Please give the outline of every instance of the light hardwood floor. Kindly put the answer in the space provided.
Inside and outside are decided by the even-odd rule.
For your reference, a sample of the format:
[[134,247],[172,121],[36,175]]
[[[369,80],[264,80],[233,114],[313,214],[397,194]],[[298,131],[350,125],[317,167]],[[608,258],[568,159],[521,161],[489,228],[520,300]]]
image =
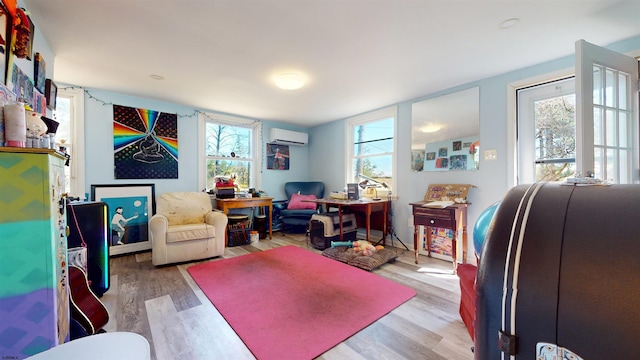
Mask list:
[[[152,359],[162,360],[169,359],[255,359],[251,353],[194,282],[186,270],[192,263],[181,264],[155,268],[151,263],[151,253],[147,252],[111,258],[111,281],[110,288],[101,299],[110,311],[110,320],[104,330],[111,331],[129,331],[144,335],[150,342]],[[420,264],[415,265],[412,253],[398,247],[399,258],[393,263],[388,263],[373,271],[374,273],[415,289],[418,295],[374,323],[317,358],[326,360],[357,359],[473,359],[472,342],[458,314],[460,293],[457,276],[452,274],[451,263],[436,259],[420,256]],[[276,232],[271,240],[265,239],[254,245],[226,248],[223,256],[206,261],[214,261],[287,245],[295,245],[320,254],[307,243],[304,234],[288,234]]]

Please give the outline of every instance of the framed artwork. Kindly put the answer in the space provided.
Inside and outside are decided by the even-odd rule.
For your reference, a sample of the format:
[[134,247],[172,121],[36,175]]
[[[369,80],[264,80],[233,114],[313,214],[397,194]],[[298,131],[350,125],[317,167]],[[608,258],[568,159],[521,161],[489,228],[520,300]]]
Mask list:
[[6,101],[16,101],[17,99],[16,94],[11,91],[6,85],[2,84],[0,84],[0,99],[2,99]]
[[155,184],[109,184],[107,185],[91,185],[91,200],[105,202],[108,207],[108,215],[109,233],[107,237],[109,241],[109,255],[116,255],[151,249],[151,243],[149,237],[149,220],[155,212]]
[[448,158],[440,157],[441,158],[437,158],[436,161],[435,167],[438,169],[447,169],[449,166],[449,160]]
[[415,171],[423,171],[424,167],[425,154],[425,150],[412,150],[412,170]]
[[29,22],[29,35],[27,44],[26,49],[26,59],[28,60],[32,60],[33,52],[33,42],[35,30],[35,27],[33,22],[30,17],[26,16]]
[[267,169],[274,170],[289,170],[289,145],[270,144],[266,144],[267,148]]
[[446,147],[441,147],[443,148],[439,148],[438,152],[438,156],[440,157],[444,157],[448,156],[448,148]]
[[46,97],[38,91],[34,91],[33,94],[33,108],[35,112],[42,114],[46,114]]
[[452,155],[451,157],[450,155],[449,166],[449,170],[466,170],[467,168],[467,155]]
[[429,254],[427,247],[427,231],[431,232],[431,250],[430,254],[432,257],[452,262],[452,250],[453,230],[449,229],[434,227],[428,227],[420,226],[418,230],[418,239],[420,240],[419,253],[425,255]]
[[9,55],[9,46],[6,44],[10,44],[10,39],[12,20],[8,10],[4,3],[5,2],[0,1],[0,81],[2,84],[6,84],[7,78],[7,66]]
[[453,151],[458,151],[462,149],[462,142],[460,141],[455,141],[452,143]]
[[50,79],[46,79],[45,84],[45,93],[47,108],[48,108],[55,111],[56,107],[57,85]]
[[153,110],[116,105],[113,104],[114,174],[116,179],[178,179],[178,136],[177,115]]
[[426,155],[426,160],[435,160],[436,156],[436,153],[434,152],[427,152]]
[[43,56],[39,53],[35,53],[34,70],[34,77],[35,87],[41,94],[45,94],[46,72],[46,65]]

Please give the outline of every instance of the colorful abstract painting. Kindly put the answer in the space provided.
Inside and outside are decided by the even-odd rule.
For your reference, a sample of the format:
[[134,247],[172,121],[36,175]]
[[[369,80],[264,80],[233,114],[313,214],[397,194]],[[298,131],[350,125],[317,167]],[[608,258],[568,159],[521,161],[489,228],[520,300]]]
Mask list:
[[177,115],[150,110],[117,105],[113,105],[114,127],[114,171],[116,179],[178,179],[178,148]]

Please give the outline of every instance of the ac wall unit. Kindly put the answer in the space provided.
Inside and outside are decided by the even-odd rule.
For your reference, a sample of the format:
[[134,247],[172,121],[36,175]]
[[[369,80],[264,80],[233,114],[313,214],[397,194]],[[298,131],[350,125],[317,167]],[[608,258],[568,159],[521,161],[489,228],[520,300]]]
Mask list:
[[276,128],[271,128],[270,133],[270,143],[285,145],[302,146],[308,144],[308,134],[306,133],[287,130]]

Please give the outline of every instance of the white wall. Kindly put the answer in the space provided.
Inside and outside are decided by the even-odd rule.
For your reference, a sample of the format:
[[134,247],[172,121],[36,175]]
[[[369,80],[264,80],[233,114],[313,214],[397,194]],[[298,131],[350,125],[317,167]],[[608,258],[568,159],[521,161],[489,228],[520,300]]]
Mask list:
[[[468,260],[473,261],[474,252],[472,235],[473,225],[482,211],[495,202],[501,200],[512,185],[507,158],[508,147],[510,143],[507,133],[509,115],[507,114],[508,84],[573,67],[574,57],[568,56],[563,58],[459,86],[397,104],[398,108],[398,176],[394,193],[399,199],[394,201],[395,229],[400,239],[411,247],[413,240],[413,228],[407,225],[412,216],[409,203],[422,200],[430,183],[468,183],[478,187],[470,191],[468,199],[472,204],[469,208],[468,233]],[[481,151],[492,149],[497,150],[497,159],[493,161],[484,161],[481,154],[480,169],[476,171],[432,172],[413,172],[410,165],[411,157],[411,107],[413,102],[419,101],[470,88],[476,86],[480,87],[480,137]],[[310,146],[310,159],[314,166],[310,171],[311,177],[324,181],[327,185],[327,191],[341,189],[345,186],[344,161],[333,160],[343,155],[344,138],[338,135],[344,133],[344,119],[312,128],[309,133],[315,140]],[[640,48],[640,36],[612,44],[606,47],[619,52],[629,52]]]

